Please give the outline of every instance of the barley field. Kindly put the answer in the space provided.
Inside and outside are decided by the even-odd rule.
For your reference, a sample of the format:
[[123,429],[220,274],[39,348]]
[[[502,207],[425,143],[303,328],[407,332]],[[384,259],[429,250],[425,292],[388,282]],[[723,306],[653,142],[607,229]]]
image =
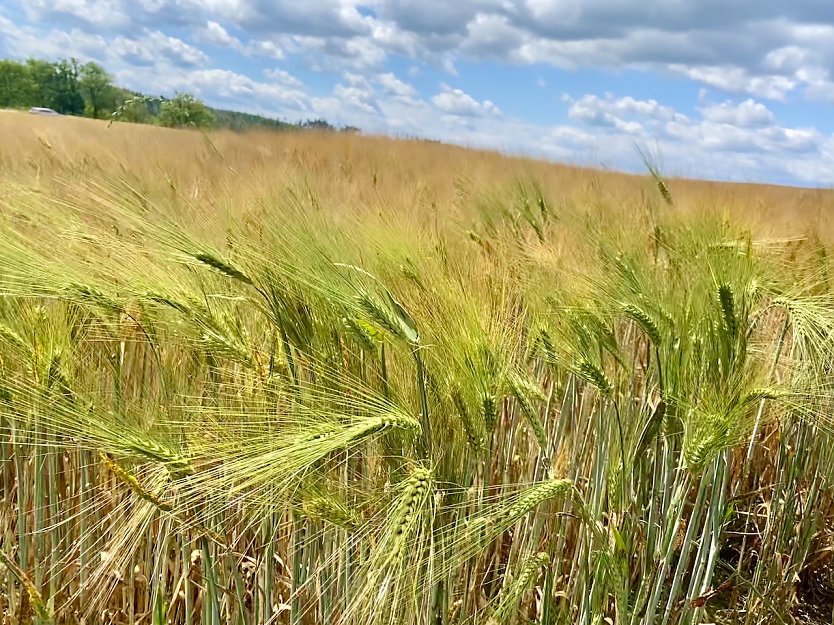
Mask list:
[[0,112],[0,609],[5,623],[457,625],[466,624],[693,625],[699,623],[832,623],[834,600],[834,416],[834,286],[830,284],[833,192],[635,176],[541,163],[432,143],[314,132],[235,135]]

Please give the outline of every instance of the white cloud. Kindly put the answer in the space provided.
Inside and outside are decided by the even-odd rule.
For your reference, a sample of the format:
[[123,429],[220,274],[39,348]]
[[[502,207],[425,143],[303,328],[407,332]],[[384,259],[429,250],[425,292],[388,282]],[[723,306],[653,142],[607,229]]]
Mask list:
[[568,118],[592,126],[615,129],[629,135],[637,135],[655,131],[666,122],[688,123],[688,118],[670,107],[662,105],[653,99],[641,100],[628,96],[617,98],[607,92],[603,97],[587,94],[576,100],[566,95],[561,99],[569,104]]
[[285,70],[276,68],[264,70],[264,75],[288,87],[295,87],[297,88],[303,86],[302,81],[295,77]]
[[163,59],[175,65],[186,67],[202,65],[209,59],[201,50],[175,37],[169,36],[159,31],[145,31],[140,38],[132,38],[121,36],[115,38],[110,45],[110,53],[123,60],[133,64],[142,65],[148,65],[156,63]]
[[784,100],[786,96],[798,86],[799,82],[796,78],[777,74],[751,75],[748,70],[740,67],[724,66],[688,66],[680,64],[671,64],[668,69],[689,78],[728,93],[748,93],[755,96],[776,100]]
[[272,41],[262,40],[255,40],[249,42],[246,47],[246,53],[256,56],[261,56],[277,60],[282,60],[286,56],[282,48]]
[[390,95],[406,98],[413,98],[417,96],[417,90],[411,85],[402,81],[391,72],[377,75],[376,80],[384,89]]
[[72,56],[84,61],[101,57],[107,53],[108,43],[106,39],[98,35],[90,34],[77,29],[66,31],[54,30],[43,32],[31,27],[18,26],[0,14],[0,49],[4,49],[6,54],[14,58],[40,57],[53,58]]
[[338,71],[348,67],[381,70],[392,54],[441,66],[452,76],[457,75],[456,62],[487,59],[524,64],[542,63],[564,68],[586,67],[670,71],[727,93],[745,93],[761,98],[780,99],[797,90],[813,98],[831,99],[834,91],[828,69],[834,65],[834,29],[829,5],[818,0],[738,2],[728,4],[719,0],[658,0],[651,2],[626,2],[622,0],[589,0],[571,3],[560,0],[471,0],[465,3],[436,0],[316,0],[301,3],[293,0],[30,0],[16,0],[32,18],[67,29],[84,27],[102,35],[106,31],[132,39],[137,28],[157,29],[178,28],[197,33],[212,44],[238,47],[229,29],[248,35],[242,45],[251,54],[279,58],[292,51],[318,71]]
[[37,19],[54,15],[68,17],[79,22],[103,29],[122,28],[129,24],[129,18],[124,9],[122,0],[31,0],[22,5],[24,9],[32,18]]
[[377,111],[373,101],[371,93],[359,87],[340,85],[334,87],[334,94],[336,98],[349,107],[352,107],[363,112],[376,113]]
[[383,67],[387,57],[386,52],[371,39],[366,37],[332,38],[321,36],[293,35],[283,39],[285,51],[296,56],[312,70],[318,72],[338,72],[347,68],[364,71],[375,70]]
[[[670,173],[700,177],[743,179],[800,180],[809,182],[834,181],[830,173],[820,176],[821,169],[816,163],[827,160],[834,167],[834,154],[825,151],[834,138],[827,138],[814,128],[792,127],[780,124],[773,112],[764,105],[751,99],[735,102],[707,103],[698,110],[700,117],[689,116],[651,100],[638,100],[628,97],[616,98],[609,93],[602,97],[591,94],[576,99],[564,95],[570,118],[583,126],[594,129],[600,142],[598,157],[619,166],[639,166],[639,162],[627,148],[626,141],[630,136],[639,135],[639,141],[657,141],[662,147]],[[804,170],[800,163],[810,163],[810,167]]]
[[243,47],[239,39],[231,35],[222,25],[215,21],[208,20],[205,26],[196,31],[196,35],[199,41],[212,45],[231,48],[235,50],[241,51]]
[[441,58],[441,65],[444,71],[448,74],[455,77],[459,75],[458,71],[453,62],[451,58],[447,57]]
[[431,102],[436,108],[445,113],[461,116],[480,116],[489,115],[496,116],[502,114],[497,106],[489,100],[485,100],[480,102],[460,89],[452,88],[445,84],[441,86],[442,91],[431,98]]
[[776,121],[772,112],[763,104],[749,98],[737,104],[730,101],[725,101],[719,104],[711,104],[700,109],[705,120],[718,123],[728,124],[744,128],[753,128],[770,126]]
[[572,104],[568,112],[572,118],[583,119],[594,119],[597,113],[603,113],[621,116],[642,116],[660,120],[671,120],[684,117],[670,107],[661,105],[655,99],[641,100],[628,96],[617,98],[607,92],[603,98],[590,94],[584,96],[574,102],[569,96],[564,99]]
[[224,69],[209,69],[195,71],[183,74],[179,80],[182,88],[194,91],[205,97],[214,96],[239,101],[249,98],[254,98],[262,104],[268,104],[275,110],[290,108],[294,110],[306,110],[308,106],[308,98],[303,91],[274,83],[265,83],[256,81],[247,76]]

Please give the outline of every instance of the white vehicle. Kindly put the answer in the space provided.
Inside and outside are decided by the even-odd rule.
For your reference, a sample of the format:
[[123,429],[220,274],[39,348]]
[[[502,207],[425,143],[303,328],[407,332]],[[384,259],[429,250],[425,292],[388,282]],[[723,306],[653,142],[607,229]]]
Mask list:
[[28,112],[32,114],[47,115],[57,116],[61,114],[50,108],[42,107],[32,107]]

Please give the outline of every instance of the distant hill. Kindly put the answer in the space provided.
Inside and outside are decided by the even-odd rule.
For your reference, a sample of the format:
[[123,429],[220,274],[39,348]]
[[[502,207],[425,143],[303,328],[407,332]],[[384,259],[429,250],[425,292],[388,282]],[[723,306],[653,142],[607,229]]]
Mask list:
[[298,129],[299,125],[268,117],[237,111],[207,107],[214,115],[214,127],[217,128],[229,129],[235,131],[243,131],[252,128],[278,130],[283,130]]

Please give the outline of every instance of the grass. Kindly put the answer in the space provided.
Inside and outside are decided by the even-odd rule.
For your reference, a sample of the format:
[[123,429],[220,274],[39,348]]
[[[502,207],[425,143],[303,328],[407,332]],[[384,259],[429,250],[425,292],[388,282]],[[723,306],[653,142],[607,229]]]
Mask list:
[[435,144],[327,134],[210,134],[2,113],[0,122],[0,302],[0,605],[7,622],[383,624],[667,624],[832,621],[832,366],[834,362],[834,293],[830,284],[831,192],[663,179],[544,164]]

